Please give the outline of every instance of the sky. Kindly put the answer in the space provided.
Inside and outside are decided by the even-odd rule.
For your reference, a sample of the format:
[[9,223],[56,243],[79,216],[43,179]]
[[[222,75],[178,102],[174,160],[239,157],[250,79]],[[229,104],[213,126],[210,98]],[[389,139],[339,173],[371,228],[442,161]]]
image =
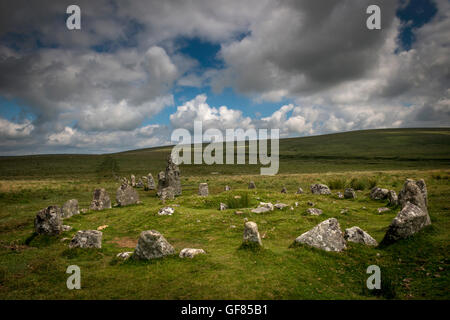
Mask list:
[[[175,0],[157,1],[109,0],[43,1],[5,0],[0,2],[0,155],[16,155],[54,153],[108,153],[171,144],[171,133],[178,128],[192,129],[195,121],[203,121],[203,129],[263,128],[280,130],[281,137],[305,136],[364,129],[415,127],[450,127],[450,1],[446,0],[328,0],[320,1],[298,0],[195,0],[191,1]],[[381,8],[381,30],[370,30],[366,28],[367,7],[374,4]],[[81,30],[68,30],[66,7],[76,3],[81,9]]]

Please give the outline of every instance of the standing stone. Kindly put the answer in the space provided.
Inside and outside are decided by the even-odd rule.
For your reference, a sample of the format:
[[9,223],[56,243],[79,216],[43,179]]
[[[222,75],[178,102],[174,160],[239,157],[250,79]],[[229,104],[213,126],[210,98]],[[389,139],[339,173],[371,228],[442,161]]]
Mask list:
[[331,218],[322,222],[310,230],[304,233],[295,239],[295,243],[299,244],[303,243],[313,247],[321,249],[327,251],[332,251],[339,252],[345,249],[346,245],[344,237],[337,219]]
[[287,192],[287,191],[286,187],[283,187],[281,191],[281,193],[286,194]]
[[304,192],[302,188],[300,187],[299,187],[296,193],[297,194],[303,194]]
[[108,194],[104,188],[100,188],[102,189],[96,189],[93,194],[93,199],[91,203],[90,208],[92,210],[101,210],[111,208],[111,202]]
[[243,245],[248,244],[257,244],[262,247],[262,243],[260,235],[258,231],[257,223],[249,221],[244,223]]
[[328,186],[323,184],[312,184],[310,188],[312,193],[322,195],[331,194],[331,192]]
[[388,197],[387,197],[389,201],[389,204],[392,206],[394,206],[398,205],[398,197],[395,191],[393,190],[389,190]]
[[162,234],[155,230],[149,230],[141,232],[134,254],[132,256],[133,259],[140,260],[148,260],[162,257],[175,254],[175,251],[171,244],[166,240]]
[[165,173],[162,171],[158,173],[158,186],[157,193],[159,196],[161,192],[165,187]]
[[178,196],[182,194],[181,184],[180,177],[180,171],[178,167],[173,161],[170,155],[169,154],[168,161],[168,162],[165,173],[165,187],[173,187],[174,189],[175,196]]
[[150,190],[155,190],[155,183],[153,177],[151,173],[149,173],[147,177],[147,189]]
[[256,186],[254,182],[252,181],[250,181],[248,187],[248,189],[256,189]]
[[160,198],[162,201],[169,200],[174,200],[175,198],[175,192],[174,188],[169,186],[162,189],[160,193]]
[[388,189],[380,188],[375,186],[375,187],[371,189],[370,194],[370,198],[374,200],[383,200],[387,198],[389,191]]
[[179,255],[180,258],[191,258],[191,259],[195,257],[195,256],[199,254],[203,254],[207,253],[202,249],[186,248],[185,248],[183,249],[182,249]]
[[57,235],[62,232],[62,225],[61,212],[59,207],[55,206],[50,206],[46,208],[39,211],[36,216],[34,222],[35,232],[38,234]]
[[209,195],[208,184],[206,183],[200,183],[199,185],[199,189],[198,194],[201,196],[207,196]]
[[227,185],[226,185],[224,189],[226,191],[230,191],[231,189],[231,187]]
[[101,248],[102,244],[102,232],[97,230],[79,230],[74,236],[69,244],[70,249],[71,248]]
[[366,232],[360,228],[356,226],[355,226],[345,230],[344,239],[351,242],[364,244],[370,246],[376,246],[378,245],[377,241]]
[[131,186],[134,187],[136,186],[136,180],[134,174],[131,174]]
[[76,215],[80,213],[78,205],[78,200],[74,199],[70,199],[72,200],[69,200],[65,203],[64,204],[61,209],[61,217],[64,218],[69,218],[74,215]]
[[411,179],[407,179],[404,184],[403,188],[399,193],[398,200],[402,208],[404,208],[408,202],[409,202],[418,206],[426,213],[428,213],[427,206],[427,192],[425,183],[423,180],[415,181]]
[[431,224],[430,218],[427,212],[423,211],[420,207],[408,201],[403,208],[392,221],[381,243],[383,245],[390,244],[398,240],[407,238],[419,231],[426,226]]
[[344,198],[349,199],[354,199],[356,198],[356,194],[354,190],[351,188],[347,188],[346,190],[345,188],[344,194]]
[[136,184],[136,188],[142,188],[144,187],[144,183],[142,179],[140,178]]
[[116,194],[116,202],[117,202],[119,206],[125,206],[138,203],[139,201],[139,195],[137,191],[132,187],[126,184],[123,184],[117,189]]

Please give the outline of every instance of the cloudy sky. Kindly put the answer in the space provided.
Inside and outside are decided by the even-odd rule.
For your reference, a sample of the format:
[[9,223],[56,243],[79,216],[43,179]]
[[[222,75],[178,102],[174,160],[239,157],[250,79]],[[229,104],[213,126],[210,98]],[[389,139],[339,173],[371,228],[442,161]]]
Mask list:
[[[345,0],[323,1],[301,0],[282,1],[248,0],[136,1],[132,0],[48,1],[2,0],[0,4],[0,155],[13,155],[47,153],[104,153],[169,144],[171,132],[176,128],[192,129],[194,120],[202,120],[205,128],[279,128],[283,137],[302,136],[362,129],[396,127],[450,127],[450,2],[446,0],[413,0],[405,1]],[[366,7],[375,3],[381,7],[381,30],[368,30]],[[71,3],[81,7],[81,30],[68,30],[66,9]]]

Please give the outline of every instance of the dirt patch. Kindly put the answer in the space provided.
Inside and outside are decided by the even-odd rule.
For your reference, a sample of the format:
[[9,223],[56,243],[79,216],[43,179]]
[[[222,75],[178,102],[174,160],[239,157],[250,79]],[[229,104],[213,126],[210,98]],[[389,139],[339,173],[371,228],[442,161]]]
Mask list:
[[136,247],[138,240],[133,238],[125,237],[123,237],[119,238],[117,237],[112,240],[109,242],[117,244],[118,247],[125,248],[132,248]]

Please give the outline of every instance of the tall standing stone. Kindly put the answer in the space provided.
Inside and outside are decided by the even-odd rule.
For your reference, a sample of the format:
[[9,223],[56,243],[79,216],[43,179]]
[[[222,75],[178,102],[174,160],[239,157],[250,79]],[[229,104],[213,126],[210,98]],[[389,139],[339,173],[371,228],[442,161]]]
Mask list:
[[399,193],[398,200],[402,208],[404,208],[408,202],[416,205],[421,208],[424,212],[428,213],[427,204],[427,191],[425,183],[423,180],[415,181],[411,179],[407,179],[404,184],[403,188]]
[[199,185],[199,189],[198,194],[201,196],[207,196],[209,195],[208,184],[206,183],[200,183]]
[[50,206],[46,208],[39,211],[36,216],[34,222],[35,232],[38,234],[57,235],[62,232],[62,226],[61,211],[58,206]]
[[260,235],[258,231],[257,223],[249,221],[244,223],[243,245],[252,244],[256,244],[262,247],[262,243]]
[[108,194],[104,188],[99,188],[101,189],[96,189],[93,194],[93,199],[91,203],[90,208],[92,210],[101,210],[111,208],[111,202],[110,198]]
[[136,179],[134,175],[135,174],[131,174],[131,186],[134,187],[136,186]]
[[64,204],[61,209],[61,217],[64,218],[69,218],[72,216],[80,213],[78,204],[78,200],[74,199],[70,199],[72,200],[69,200],[65,203]]
[[162,171],[158,173],[158,184],[157,193],[159,196],[161,192],[165,187],[165,172]]
[[153,177],[151,173],[149,173],[147,177],[147,186],[148,190],[155,190],[155,183]]
[[181,195],[182,194],[180,177],[180,171],[178,167],[173,161],[171,155],[169,155],[168,158],[168,162],[165,173],[165,187],[169,187],[169,186],[174,188],[175,196]]

